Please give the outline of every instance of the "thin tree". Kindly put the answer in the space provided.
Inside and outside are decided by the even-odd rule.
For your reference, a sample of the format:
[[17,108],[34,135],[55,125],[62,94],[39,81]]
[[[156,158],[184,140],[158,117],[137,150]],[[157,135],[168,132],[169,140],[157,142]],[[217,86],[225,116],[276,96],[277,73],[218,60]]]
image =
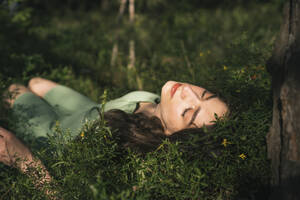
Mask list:
[[[135,64],[135,43],[133,38],[131,36],[131,38],[129,42],[129,60],[128,69],[131,70],[134,68]],[[135,12],[134,0],[129,0],[129,17],[131,29],[133,29],[134,26]]]
[[267,64],[268,70],[272,76],[273,106],[273,114],[272,125],[267,136],[268,157],[271,159],[271,167],[272,175],[270,200],[300,200],[300,4],[299,0],[287,0],[284,10],[284,19],[279,36],[275,44],[272,57]]
[[141,90],[143,87],[142,81],[138,73],[137,72],[135,65],[136,60],[135,53],[135,43],[134,39],[135,35],[134,25],[135,19],[135,1],[133,0],[129,0],[129,16],[131,32],[132,33],[130,38],[129,45],[129,54],[128,73],[128,77],[129,85],[133,85],[130,83],[134,82],[134,78],[137,85],[137,88]]
[[111,62],[111,66],[115,66],[116,61],[118,53],[118,44],[120,28],[120,23],[124,14],[125,9],[127,1],[128,0],[120,0],[120,5],[119,12],[117,18],[117,29],[116,34],[114,39],[114,43],[112,51]]
[[[131,87],[132,86],[136,84],[138,89],[142,89],[142,83],[141,79],[137,73],[135,66],[136,59],[135,56],[135,43],[134,39],[135,33],[134,25],[135,19],[135,1],[133,0],[129,0],[129,10],[128,8],[129,16],[130,33],[129,40],[129,53],[127,69],[127,75],[128,83]],[[121,21],[128,1],[126,0],[121,0],[120,2],[120,6],[119,13],[117,18],[117,22],[118,28],[116,34],[112,52],[111,62],[111,66],[115,66],[117,57],[118,55],[118,44],[120,28],[120,21]]]

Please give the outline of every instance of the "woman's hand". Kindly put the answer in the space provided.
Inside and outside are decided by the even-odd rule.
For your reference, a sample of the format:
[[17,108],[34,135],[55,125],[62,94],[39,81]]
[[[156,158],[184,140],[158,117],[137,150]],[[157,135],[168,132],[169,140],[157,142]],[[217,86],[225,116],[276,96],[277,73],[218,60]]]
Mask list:
[[4,130],[3,132],[4,129],[0,127],[0,162],[4,163],[6,165],[10,166],[14,163],[13,162],[9,155],[6,142],[7,140],[7,134]]
[[28,147],[27,147],[12,133],[5,129],[1,127],[0,128],[0,161],[9,166],[15,167],[20,169],[25,174],[28,168],[28,167],[32,165],[34,161],[34,158],[31,152]]
[[[34,157],[29,148],[22,143],[14,134],[4,128],[0,127],[0,162],[1,162],[9,166],[15,167],[19,169],[23,173],[27,175],[32,178],[36,187],[40,189],[46,184],[51,183],[51,177],[49,173],[45,167],[39,159]],[[56,193],[54,191],[50,191],[46,189],[45,193],[53,199],[56,199],[52,196]]]

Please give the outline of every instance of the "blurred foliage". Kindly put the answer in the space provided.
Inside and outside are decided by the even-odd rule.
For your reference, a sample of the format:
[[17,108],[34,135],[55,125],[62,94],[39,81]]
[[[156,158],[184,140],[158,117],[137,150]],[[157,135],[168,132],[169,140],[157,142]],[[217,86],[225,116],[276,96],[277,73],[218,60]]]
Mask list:
[[[283,6],[284,0],[227,0],[191,0],[187,1],[183,0],[177,0],[175,4],[173,0],[150,0],[152,1],[144,0],[137,0],[136,5],[137,9],[143,12],[159,12],[163,11],[164,12],[176,10],[177,12],[184,11],[188,12],[194,8],[200,9],[199,8],[213,9],[218,8],[233,8],[239,6],[248,7],[254,5],[262,5],[266,3],[273,3],[281,7]],[[114,11],[116,12],[119,5],[120,0],[91,0],[87,1],[73,0],[58,1],[58,0],[49,1],[29,0],[8,0],[14,2],[18,1],[25,2],[26,6],[29,6],[48,11],[62,11],[67,9],[72,10],[92,10],[96,7],[103,8],[100,10],[109,12]],[[54,9],[58,7],[60,9]]]
[[[54,188],[62,199],[263,199],[267,199],[270,173],[266,152],[265,137],[271,122],[272,101],[270,87],[270,77],[265,69],[266,60],[270,57],[272,47],[281,23],[282,0],[248,1],[237,0],[225,1],[209,0],[197,1],[145,0],[136,1],[136,19],[133,31],[129,28],[127,13],[123,18],[120,24],[116,24],[116,17],[119,7],[118,1],[109,0],[104,10],[104,0],[92,1],[66,0],[68,1],[9,0],[0,2],[0,21],[2,30],[0,34],[0,96],[13,81],[25,84],[34,76],[41,76],[71,87],[99,102],[104,90],[108,91],[108,100],[118,97],[136,88],[130,87],[127,80],[128,46],[128,37],[133,35],[136,43],[136,71],[141,78],[144,90],[159,93],[162,85],[168,80],[175,80],[200,85],[220,95],[230,105],[231,115],[224,121],[218,121],[214,130],[191,136],[188,140],[171,143],[167,140],[156,151],[143,155],[119,148],[113,135],[113,130],[109,130],[102,120],[98,123],[86,123],[82,130],[82,134],[74,141],[68,138],[68,133],[58,127],[47,149],[41,150],[33,149],[34,153],[41,158],[54,177]],[[21,174],[17,170],[0,165],[0,199],[41,199],[45,198],[42,192],[35,189],[29,178]],[[9,111],[3,102],[0,106],[0,125],[11,130],[13,122],[9,116]],[[110,67],[111,53],[117,30],[119,30],[119,53],[116,67]],[[61,144],[60,140],[68,140],[68,144]],[[8,6],[17,3],[13,9]]]

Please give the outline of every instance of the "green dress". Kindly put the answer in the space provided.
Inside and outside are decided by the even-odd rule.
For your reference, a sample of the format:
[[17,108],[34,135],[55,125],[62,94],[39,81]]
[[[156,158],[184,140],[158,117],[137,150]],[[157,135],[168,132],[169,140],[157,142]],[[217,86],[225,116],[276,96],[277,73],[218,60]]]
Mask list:
[[[76,137],[82,127],[83,123],[87,120],[94,120],[99,118],[99,109],[102,106],[91,100],[85,96],[77,92],[70,88],[59,85],[47,92],[43,99],[30,92],[27,92],[18,97],[15,101],[12,109],[13,113],[16,117],[16,133],[29,134],[37,138],[43,137],[47,137],[47,134],[51,134],[58,123],[59,123],[60,128],[69,130],[72,137]],[[137,107],[139,102],[145,102],[158,103],[160,99],[159,95],[144,91],[133,91],[117,99],[107,102],[104,106],[104,111],[115,109],[119,109],[129,113],[133,113]]]

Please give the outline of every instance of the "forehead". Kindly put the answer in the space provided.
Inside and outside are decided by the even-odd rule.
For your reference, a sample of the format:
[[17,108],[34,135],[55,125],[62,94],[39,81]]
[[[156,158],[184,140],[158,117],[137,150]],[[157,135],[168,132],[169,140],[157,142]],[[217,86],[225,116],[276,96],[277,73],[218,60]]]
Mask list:
[[203,93],[206,89],[202,87],[190,84],[186,83],[185,84],[189,85],[189,86],[194,92],[199,93]]

